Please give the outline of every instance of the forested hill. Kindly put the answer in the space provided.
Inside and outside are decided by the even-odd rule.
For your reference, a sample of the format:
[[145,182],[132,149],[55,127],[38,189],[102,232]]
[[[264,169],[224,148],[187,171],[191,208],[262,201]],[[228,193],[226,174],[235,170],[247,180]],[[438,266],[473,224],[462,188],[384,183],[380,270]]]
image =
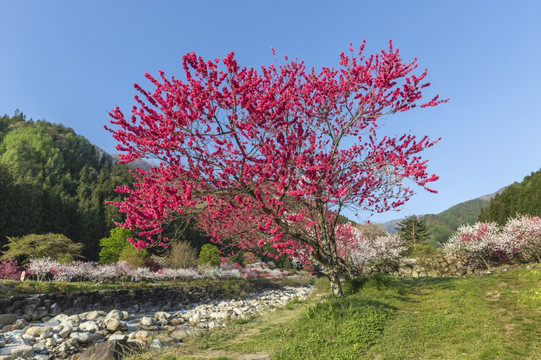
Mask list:
[[483,209],[479,217],[479,221],[494,221],[502,225],[506,222],[508,218],[516,216],[518,214],[525,214],[541,216],[541,169],[525,177],[522,182],[513,184],[506,188],[503,192],[492,199],[488,206]]
[[[487,206],[493,198],[506,189],[504,187],[496,192],[491,194],[457,204],[440,213],[436,214],[419,215],[418,217],[426,223],[430,241],[434,246],[438,246],[442,243],[446,242],[451,235],[457,230],[460,225],[468,224],[472,224],[476,222],[483,208]],[[398,219],[383,224],[384,228],[389,232],[396,232],[395,226],[403,219]]]
[[115,221],[120,221],[120,215],[116,208],[105,204],[106,200],[118,199],[119,195],[113,191],[116,186],[134,183],[126,165],[113,164],[111,156],[101,153],[85,138],[76,134],[73,130],[64,126],[43,121],[26,120],[24,114],[17,112],[12,117],[5,115],[0,118],[0,243],[5,244],[6,237],[19,236],[33,233],[40,234],[51,232],[64,234],[74,241],[84,243],[84,255],[90,260],[97,260],[99,249],[99,239],[107,236]]

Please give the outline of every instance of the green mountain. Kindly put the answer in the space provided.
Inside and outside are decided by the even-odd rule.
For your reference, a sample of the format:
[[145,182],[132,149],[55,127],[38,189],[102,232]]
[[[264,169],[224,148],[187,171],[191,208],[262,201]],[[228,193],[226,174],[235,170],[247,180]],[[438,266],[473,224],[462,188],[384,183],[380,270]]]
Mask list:
[[6,244],[7,237],[17,237],[31,234],[58,233],[84,245],[83,255],[90,260],[97,260],[99,251],[99,240],[108,235],[110,229],[115,226],[115,221],[123,220],[117,208],[105,204],[107,200],[120,200],[120,195],[113,190],[118,186],[133,183],[128,166],[114,163],[111,156],[104,154],[84,137],[76,134],[71,128],[45,121],[26,120],[23,113],[17,112],[12,117],[5,115],[0,118],[0,245]]
[[[478,198],[463,202],[453,206],[446,210],[438,214],[434,214],[418,215],[420,219],[424,220],[427,226],[427,232],[429,235],[429,242],[434,246],[439,247],[441,243],[446,242],[453,232],[457,230],[459,226],[466,224],[472,224],[476,222],[483,208],[487,206],[494,197],[505,189],[505,187],[492,194],[485,195]],[[404,219],[398,219],[384,223],[383,226],[388,232],[395,233],[397,224]]]

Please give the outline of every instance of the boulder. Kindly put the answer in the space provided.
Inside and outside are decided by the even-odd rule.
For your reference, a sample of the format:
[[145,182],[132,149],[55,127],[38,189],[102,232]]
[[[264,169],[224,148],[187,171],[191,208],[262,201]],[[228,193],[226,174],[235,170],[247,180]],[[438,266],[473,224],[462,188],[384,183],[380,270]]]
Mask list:
[[134,342],[130,342],[123,340],[110,340],[100,343],[96,344],[84,351],[78,359],[79,360],[91,360],[89,359],[98,360],[119,360],[124,358],[125,356],[137,353],[141,351],[140,345]]

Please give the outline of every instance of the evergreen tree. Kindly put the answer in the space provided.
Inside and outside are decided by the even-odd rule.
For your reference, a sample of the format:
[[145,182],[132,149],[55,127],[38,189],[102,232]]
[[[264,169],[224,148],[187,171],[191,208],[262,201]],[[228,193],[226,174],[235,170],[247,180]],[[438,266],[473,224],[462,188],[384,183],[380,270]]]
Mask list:
[[414,215],[405,218],[405,219],[398,223],[396,228],[401,238],[406,242],[415,245],[422,242],[426,241],[428,237],[427,228],[424,220],[418,218]]

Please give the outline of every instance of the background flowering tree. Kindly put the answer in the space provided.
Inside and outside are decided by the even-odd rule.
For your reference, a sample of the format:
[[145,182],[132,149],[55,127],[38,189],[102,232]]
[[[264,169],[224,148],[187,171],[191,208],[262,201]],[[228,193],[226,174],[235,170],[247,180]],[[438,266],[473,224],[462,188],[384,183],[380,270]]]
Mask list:
[[137,170],[135,186],[118,189],[128,197],[116,206],[127,215],[124,227],[138,230],[139,239],[130,239],[137,248],[164,243],[167,239],[160,237],[164,224],[181,217],[195,218],[199,226],[218,243],[223,242],[245,249],[264,249],[270,257],[285,254],[321,265],[329,276],[336,294],[341,294],[340,279],[347,271],[346,261],[338,255],[336,239],[338,216],[345,208],[381,212],[398,207],[408,200],[413,191],[404,179],[427,189],[426,185],[438,178],[426,172],[426,163],[418,154],[436,142],[424,137],[418,140],[413,134],[396,137],[376,136],[381,116],[409,110],[417,106],[435,106],[443,102],[436,97],[420,104],[426,71],[417,76],[413,74],[417,62],[404,63],[390,41],[388,49],[369,57],[363,56],[364,42],[357,54],[350,48],[351,55],[340,54],[338,69],[324,67],[318,72],[306,69],[302,61],[287,61],[282,65],[262,67],[258,70],[239,66],[231,53],[222,60],[206,61],[192,53],[183,56],[184,80],[146,75],[156,88],[149,92],[136,84],[138,107],[133,107],[131,118],[126,118],[118,107],[110,112],[113,136],[117,141],[122,163],[141,158],[157,159],[159,166],[148,171]]

